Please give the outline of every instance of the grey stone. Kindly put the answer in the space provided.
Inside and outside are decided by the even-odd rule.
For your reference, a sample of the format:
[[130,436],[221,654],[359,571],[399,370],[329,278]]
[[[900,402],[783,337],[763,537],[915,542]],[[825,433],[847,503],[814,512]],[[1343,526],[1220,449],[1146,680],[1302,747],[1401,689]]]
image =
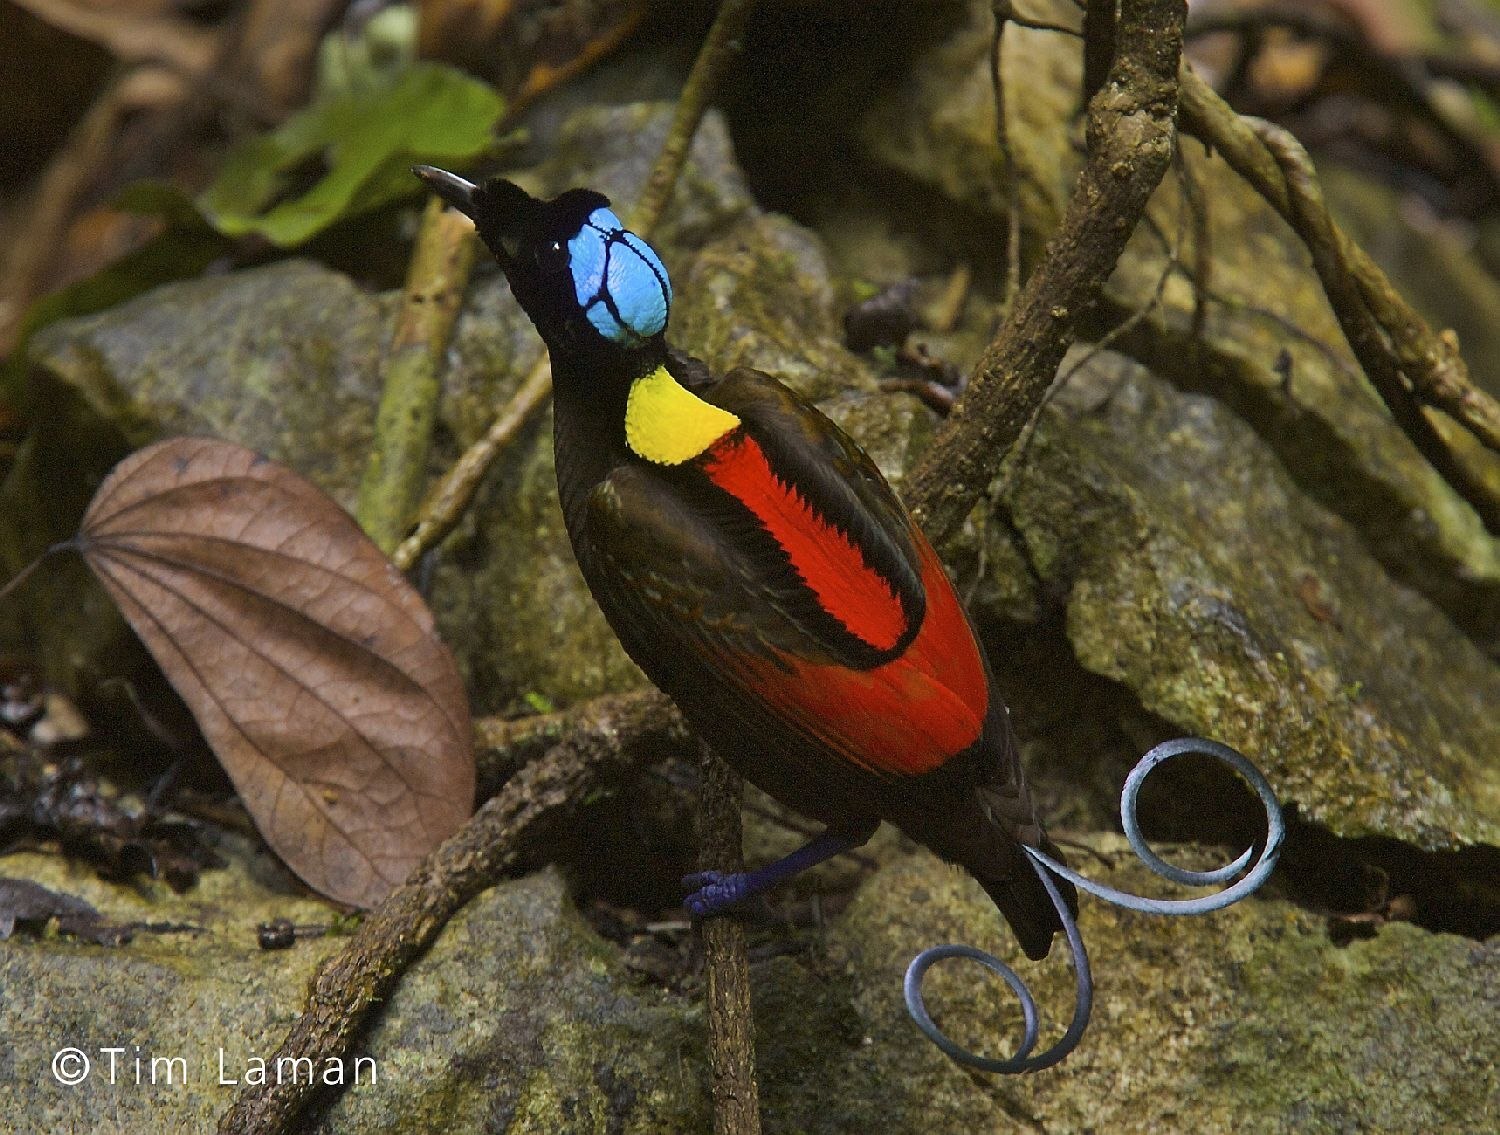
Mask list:
[[[339,1065],[286,1066],[282,1075],[342,1079],[346,1087],[314,1129],[344,1132],[512,1131],[693,1132],[707,1124],[701,1016],[695,1007],[634,984],[613,953],[578,917],[556,872],[545,872],[488,890],[454,919],[431,952],[414,966],[360,1045]],[[280,952],[257,949],[254,926],[270,917],[325,924],[333,913],[323,902],[286,893],[246,869],[254,860],[240,846],[229,870],[208,873],[189,896],[104,883],[51,857],[23,853],[0,860],[2,868],[87,897],[113,920],[191,920],[197,932],[139,934],[130,945],[110,950],[51,935],[38,940],[15,937],[0,949],[0,1031],[5,1037],[0,1099],[9,1131],[68,1131],[209,1131],[243,1085],[262,1074],[276,1080],[275,1049],[298,1014],[314,970],[346,940],[314,937]],[[54,1076],[52,1061],[63,1048],[78,1048],[91,1062],[87,1079],[69,1086]]]
[[[1030,984],[1044,1013],[1040,1052],[1059,1037],[1072,1012],[1073,978],[1059,945],[1045,963],[1029,963],[1002,930],[993,907],[971,879],[923,854],[895,859],[869,879],[829,937],[827,953],[804,962],[780,959],[760,972],[756,989],[766,1130],[810,1132],[1111,1131],[1349,1131],[1478,1133],[1491,1130],[1500,1096],[1495,1037],[1500,1034],[1500,939],[1482,943],[1391,924],[1374,939],[1336,948],[1311,915],[1279,901],[1253,900],[1206,917],[1175,919],[1134,915],[1083,897],[1082,927],[1098,989],[1091,1024],[1078,1050],[1056,1068],[1023,1076],[988,1078],[963,1071],[932,1047],[907,1017],[901,997],[901,976],[916,951],[939,942],[971,943],[998,954]],[[951,1036],[987,1055],[1008,1057],[1019,1039],[1019,1015],[1008,989],[973,965],[945,961],[931,971],[925,987],[930,1007]],[[1088,873],[1126,890],[1163,892],[1144,869],[1133,861]],[[1099,852],[1129,859],[1121,838],[1090,839]],[[1168,857],[1195,867],[1213,863],[1169,852]]]

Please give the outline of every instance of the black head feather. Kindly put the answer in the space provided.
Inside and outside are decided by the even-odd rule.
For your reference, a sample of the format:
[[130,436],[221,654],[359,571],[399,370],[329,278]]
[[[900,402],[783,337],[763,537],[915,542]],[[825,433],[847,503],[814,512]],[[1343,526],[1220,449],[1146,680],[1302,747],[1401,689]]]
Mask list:
[[601,356],[665,353],[661,336],[671,298],[670,285],[660,261],[645,242],[625,230],[610,209],[608,197],[589,189],[573,188],[548,201],[537,199],[512,182],[496,177],[478,185],[428,165],[413,169],[442,199],[469,216],[508,278],[514,294],[551,348],[556,365],[559,353],[595,361]]

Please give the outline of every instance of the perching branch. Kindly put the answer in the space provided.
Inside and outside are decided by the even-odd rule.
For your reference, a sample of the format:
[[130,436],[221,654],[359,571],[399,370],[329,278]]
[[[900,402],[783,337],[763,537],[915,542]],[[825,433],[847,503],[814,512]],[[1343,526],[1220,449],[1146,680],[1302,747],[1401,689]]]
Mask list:
[[[758,1089],[755,1077],[753,1016],[751,1005],[748,959],[743,925],[731,915],[717,915],[704,921],[700,928],[705,956],[709,1045],[715,1135],[759,1135]],[[739,776],[703,745],[701,800],[699,870],[733,872],[743,869],[740,805],[743,788]]]
[[1174,147],[1178,73],[1185,11],[1185,0],[1122,0],[1114,63],[1107,82],[1090,103],[1087,133],[1089,153],[1060,228],[983,356],[963,397],[905,483],[906,498],[934,543],[951,536],[986,489],[1004,453],[1040,405],[1075,334],[1082,312],[1099,299],[1103,286],[1169,164]]

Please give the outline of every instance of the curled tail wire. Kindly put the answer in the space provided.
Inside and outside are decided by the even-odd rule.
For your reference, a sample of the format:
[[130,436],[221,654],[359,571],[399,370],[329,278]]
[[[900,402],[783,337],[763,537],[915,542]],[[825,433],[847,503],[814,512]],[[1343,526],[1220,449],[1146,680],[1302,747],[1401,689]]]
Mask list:
[[[1157,745],[1138,762],[1125,781],[1121,797],[1122,824],[1130,846],[1151,871],[1174,882],[1198,886],[1223,884],[1244,872],[1243,877],[1217,893],[1192,899],[1168,900],[1137,896],[1094,882],[1032,847],[1024,847],[1063,924],[1075,973],[1075,1005],[1073,1017],[1062,1039],[1038,1056],[1030,1056],[1039,1035],[1039,1015],[1033,994],[1016,972],[993,955],[971,946],[941,945],[924,950],[911,961],[904,980],[904,1000],[915,1023],[943,1052],[962,1065],[987,1072],[1008,1073],[1035,1071],[1058,1063],[1077,1047],[1088,1024],[1093,1000],[1093,983],[1088,958],[1077,923],[1053,876],[1064,878],[1082,890],[1129,910],[1168,915],[1198,915],[1233,904],[1257,890],[1274,870],[1285,834],[1285,822],[1273,790],[1256,766],[1238,752],[1221,743],[1199,738],[1180,738]],[[1267,833],[1263,849],[1252,864],[1253,846],[1226,865],[1209,871],[1190,871],[1165,862],[1148,847],[1141,833],[1137,816],[1137,798],[1142,783],[1159,764],[1187,753],[1199,753],[1220,760],[1239,772],[1257,793],[1266,812]],[[953,956],[976,961],[1002,978],[1018,996],[1023,1014],[1023,1038],[1009,1059],[987,1058],[963,1048],[941,1031],[927,1010],[921,985],[931,965]]]

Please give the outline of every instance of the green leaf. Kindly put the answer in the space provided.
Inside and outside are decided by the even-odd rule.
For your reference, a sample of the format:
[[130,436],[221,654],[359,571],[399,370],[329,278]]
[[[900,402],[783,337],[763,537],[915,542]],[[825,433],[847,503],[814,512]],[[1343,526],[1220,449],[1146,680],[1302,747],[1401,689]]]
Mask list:
[[[324,97],[270,133],[249,140],[232,151],[216,181],[197,198],[202,213],[217,230],[231,237],[256,233],[283,247],[300,244],[335,222],[375,208],[419,190],[408,169],[414,163],[464,164],[491,148],[494,129],[505,107],[496,91],[459,71],[434,63],[416,63],[377,88]],[[312,163],[321,163],[323,174],[307,191],[294,194],[296,177]]]

